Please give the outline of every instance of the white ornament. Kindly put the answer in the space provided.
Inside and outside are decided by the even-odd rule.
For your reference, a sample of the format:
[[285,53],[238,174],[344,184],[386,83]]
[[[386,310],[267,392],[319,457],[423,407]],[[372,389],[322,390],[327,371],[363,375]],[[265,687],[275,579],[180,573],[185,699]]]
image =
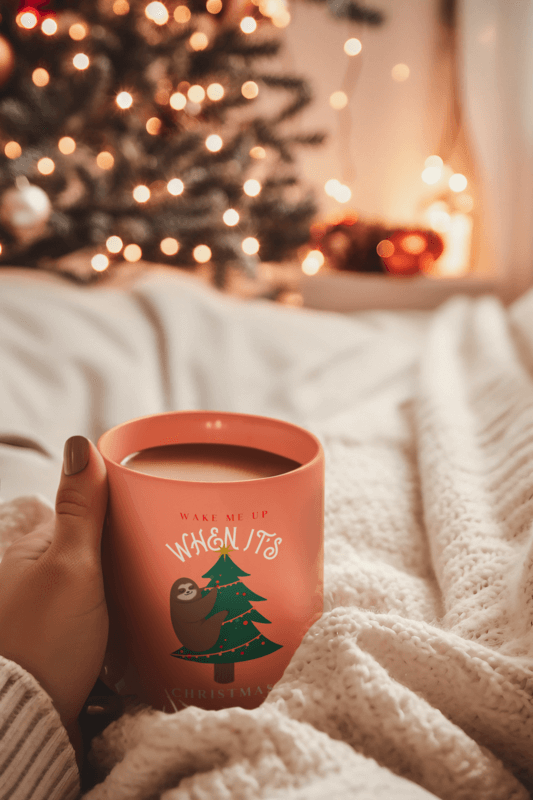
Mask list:
[[10,229],[21,243],[27,243],[39,237],[43,231],[50,216],[52,205],[48,196],[43,189],[35,185],[30,184],[26,178],[18,178],[15,187],[6,190],[0,200],[0,218],[3,224]]

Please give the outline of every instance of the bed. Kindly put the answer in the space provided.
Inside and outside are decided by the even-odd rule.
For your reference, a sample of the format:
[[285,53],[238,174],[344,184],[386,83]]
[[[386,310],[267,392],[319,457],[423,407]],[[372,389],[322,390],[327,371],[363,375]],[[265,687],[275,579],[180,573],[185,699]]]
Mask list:
[[23,269],[0,270],[0,550],[52,512],[65,439],[79,432],[95,442],[104,431],[127,419],[170,410],[215,409],[272,416],[302,425],[320,438],[326,457],[324,615],[308,632],[281,679],[258,710],[233,708],[218,712],[189,707],[172,715],[148,710],[120,716],[93,740],[90,758],[99,780],[86,796],[94,800],[161,797],[165,800],[248,798],[415,798],[527,800],[533,785],[533,289],[507,308],[491,295],[473,299],[459,294],[432,311],[364,311],[341,314],[227,296],[178,271],[156,267],[131,273],[128,269],[98,286],[78,287],[56,276]]

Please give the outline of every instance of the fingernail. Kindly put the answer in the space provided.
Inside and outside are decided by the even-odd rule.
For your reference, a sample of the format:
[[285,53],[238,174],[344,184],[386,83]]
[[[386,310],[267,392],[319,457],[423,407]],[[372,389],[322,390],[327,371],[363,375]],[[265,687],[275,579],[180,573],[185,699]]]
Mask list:
[[89,442],[84,436],[76,435],[71,437],[65,442],[64,453],[64,466],[63,464],[64,474],[67,476],[81,472],[86,466],[89,460],[90,452],[90,447]]

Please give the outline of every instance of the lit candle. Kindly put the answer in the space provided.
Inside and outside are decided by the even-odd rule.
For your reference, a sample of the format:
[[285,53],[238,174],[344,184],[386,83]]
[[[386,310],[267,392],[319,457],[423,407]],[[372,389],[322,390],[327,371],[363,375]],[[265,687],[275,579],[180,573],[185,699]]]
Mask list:
[[255,448],[218,443],[179,443],[150,448],[128,455],[121,463],[129,469],[160,477],[189,481],[239,481],[270,477],[289,472],[301,466],[298,462],[280,455]]

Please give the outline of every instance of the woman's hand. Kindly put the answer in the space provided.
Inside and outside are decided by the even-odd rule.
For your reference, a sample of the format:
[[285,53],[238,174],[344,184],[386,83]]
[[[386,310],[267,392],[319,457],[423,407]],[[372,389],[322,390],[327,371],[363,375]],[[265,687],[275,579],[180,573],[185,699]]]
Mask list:
[[76,750],[79,765],[81,740],[77,718],[101,670],[108,637],[108,619],[100,557],[101,538],[107,503],[107,475],[103,458],[93,444],[82,436],[72,436],[65,444],[64,463],[55,505],[55,516],[9,546],[0,565],[0,654],[18,664],[34,676],[51,698]]

